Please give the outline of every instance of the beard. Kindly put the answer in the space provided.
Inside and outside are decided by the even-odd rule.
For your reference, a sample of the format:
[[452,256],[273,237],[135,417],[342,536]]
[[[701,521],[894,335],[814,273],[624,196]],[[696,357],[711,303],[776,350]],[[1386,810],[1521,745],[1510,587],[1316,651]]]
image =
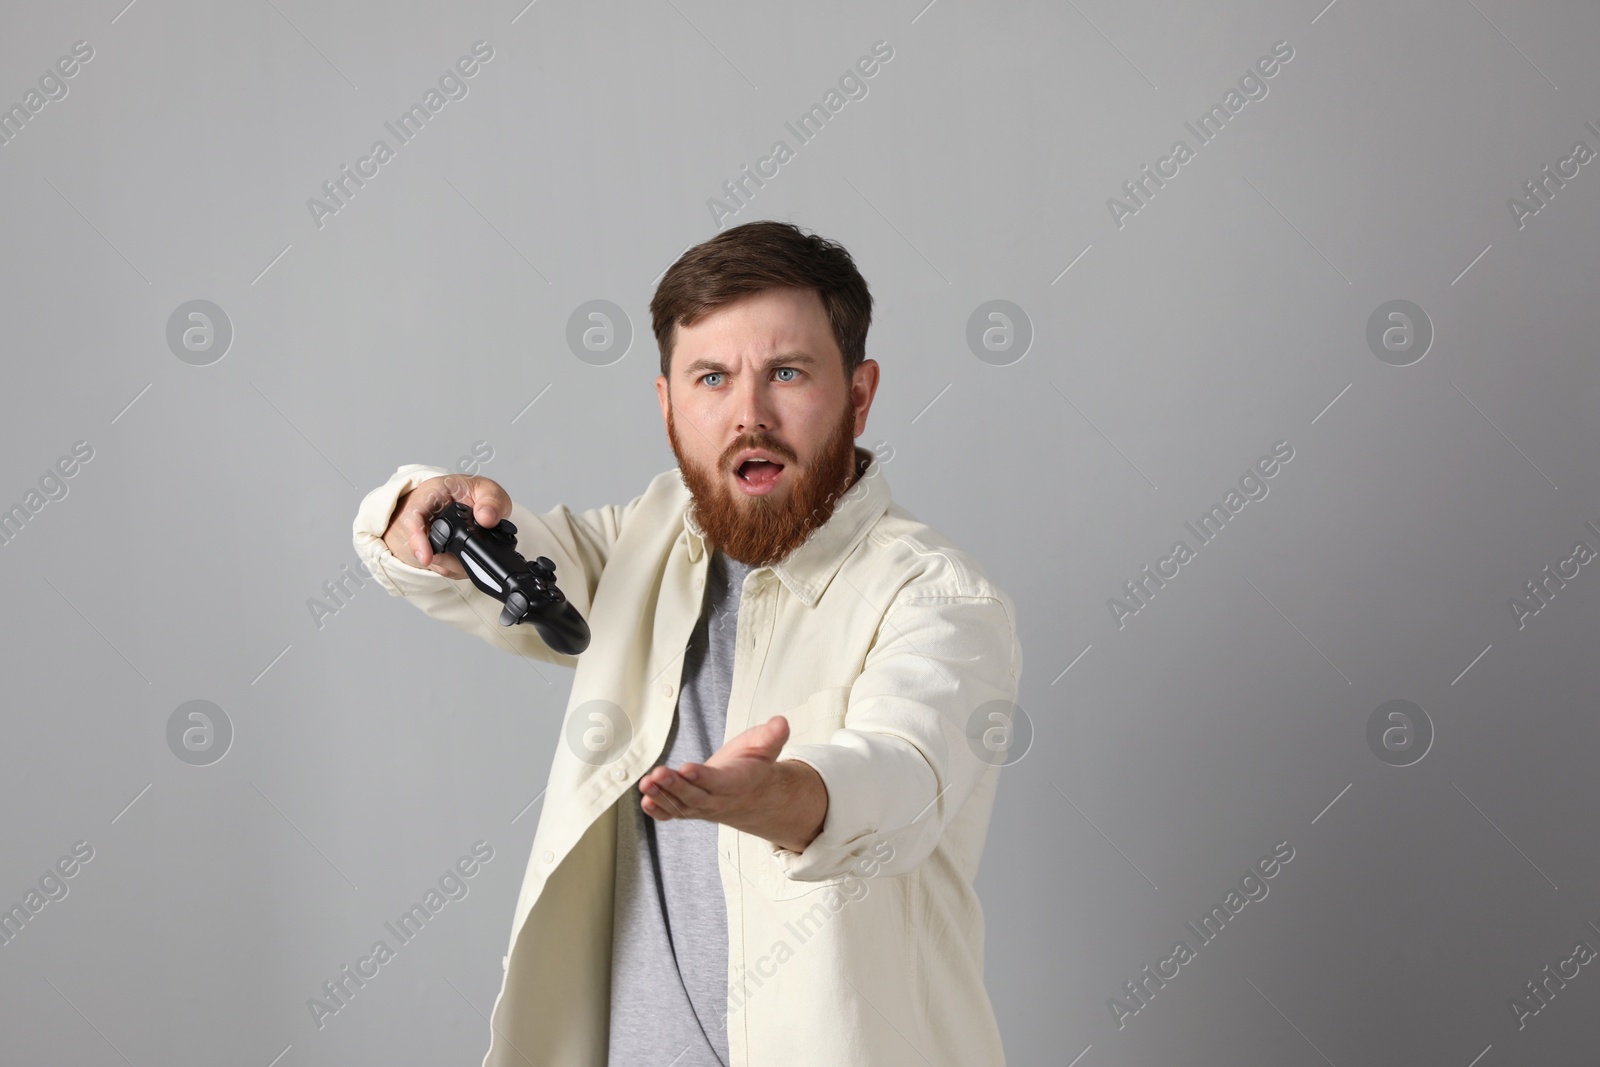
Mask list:
[[[832,431],[805,469],[797,468],[795,453],[771,436],[762,433],[741,435],[719,456],[715,470],[694,464],[680,446],[669,406],[667,433],[684,481],[692,496],[694,516],[712,547],[721,549],[728,557],[752,567],[766,566],[784,559],[830,517],[837,502],[858,474],[853,431],[855,418],[854,407],[848,401]],[[781,477],[790,483],[784,488],[758,496],[748,496],[728,482],[731,461],[738,452],[748,448],[765,449],[785,463]]]

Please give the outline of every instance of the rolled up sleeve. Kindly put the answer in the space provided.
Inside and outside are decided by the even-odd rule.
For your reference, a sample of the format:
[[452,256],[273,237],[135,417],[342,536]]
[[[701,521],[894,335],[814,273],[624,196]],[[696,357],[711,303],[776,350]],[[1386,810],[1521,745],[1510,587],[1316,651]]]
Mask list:
[[451,580],[442,575],[403,564],[392,554],[383,540],[399,499],[423,481],[452,473],[449,469],[419,464],[404,464],[384,484],[375,488],[363,498],[352,524],[353,545],[373,578],[392,596],[403,596],[446,588]]
[[[532,625],[500,626],[497,620],[503,605],[465,579],[455,579],[401,562],[382,540],[400,497],[429,478],[455,473],[443,467],[406,463],[362,500],[352,524],[352,541],[368,572],[392,596],[402,596],[429,616],[515,654],[563,666],[575,666],[578,658],[551,650]],[[513,502],[509,518],[517,528],[517,551],[529,560],[544,554],[556,564],[558,586],[580,614],[589,617],[596,588],[626,518],[640,498],[623,505],[609,505],[575,514],[563,505],[538,515]]]
[[881,840],[893,844],[893,858],[880,866],[891,877],[915,868],[932,853],[947,827],[996,760],[982,757],[968,740],[992,725],[994,711],[1009,716],[1016,697],[1022,659],[1011,601],[999,591],[996,596],[915,596],[898,601],[885,616],[876,642],[850,689],[844,725],[825,742],[788,746],[778,758],[802,760],[818,772],[828,791],[828,808],[820,834],[800,853],[769,843],[775,860],[786,876],[797,881],[819,881],[843,875]]

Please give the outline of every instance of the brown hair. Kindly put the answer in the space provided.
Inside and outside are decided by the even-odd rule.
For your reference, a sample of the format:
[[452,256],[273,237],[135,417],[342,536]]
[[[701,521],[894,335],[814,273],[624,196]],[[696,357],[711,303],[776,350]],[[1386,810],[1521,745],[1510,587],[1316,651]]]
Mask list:
[[808,235],[789,222],[762,220],[735,226],[685,251],[663,276],[650,304],[653,328],[660,352],[661,374],[669,378],[675,325],[692,326],[708,313],[748,295],[774,288],[794,287],[818,292],[842,356],[846,381],[865,358],[865,340],[871,321],[872,297],[849,252],[842,245],[815,235]]

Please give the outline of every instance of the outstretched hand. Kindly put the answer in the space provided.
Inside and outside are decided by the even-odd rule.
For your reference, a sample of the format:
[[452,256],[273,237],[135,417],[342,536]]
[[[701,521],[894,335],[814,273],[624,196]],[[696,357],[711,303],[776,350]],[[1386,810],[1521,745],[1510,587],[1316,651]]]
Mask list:
[[820,774],[804,761],[776,759],[790,735],[787,721],[781,714],[732,738],[703,763],[685,763],[674,769],[659,765],[639,780],[642,810],[659,821],[690,817],[724,824],[799,853],[820,833],[828,807],[828,793]]

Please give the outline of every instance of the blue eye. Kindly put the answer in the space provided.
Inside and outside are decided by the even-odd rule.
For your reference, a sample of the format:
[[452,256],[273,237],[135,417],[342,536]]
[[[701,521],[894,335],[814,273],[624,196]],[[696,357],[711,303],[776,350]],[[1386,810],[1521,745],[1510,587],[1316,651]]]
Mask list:
[[[791,367],[778,368],[777,373],[781,373],[786,371],[791,372],[797,375],[799,373],[798,369]],[[785,381],[791,381],[795,379],[781,379]]]
[[703,384],[710,377],[718,376],[723,372],[710,372],[705,375],[702,375],[700,380]]

